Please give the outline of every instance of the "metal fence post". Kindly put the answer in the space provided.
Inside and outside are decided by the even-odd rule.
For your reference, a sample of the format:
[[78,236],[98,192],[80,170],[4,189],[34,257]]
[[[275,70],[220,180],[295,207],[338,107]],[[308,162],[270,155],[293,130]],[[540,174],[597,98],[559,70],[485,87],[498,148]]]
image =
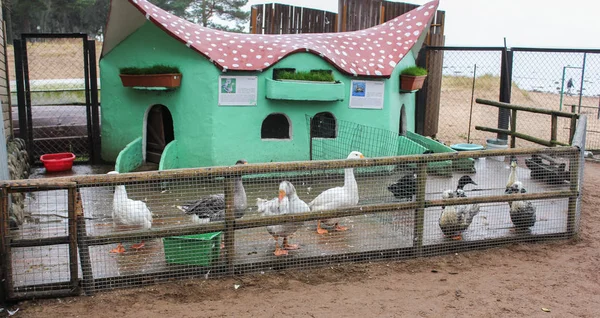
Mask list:
[[101,162],[101,158],[100,154],[101,150],[100,136],[101,134],[100,129],[98,92],[96,54],[95,40],[88,40],[88,59],[90,86],[91,119],[92,133],[92,137],[91,159],[92,163],[97,164]]
[[[502,52],[502,54],[500,84],[499,101],[501,102],[510,103],[511,99],[512,72],[513,62],[513,52],[505,48]],[[509,122],[510,116],[510,110],[500,108],[498,111],[498,129],[508,129]],[[496,139],[507,140],[507,134],[503,133],[498,133]]]

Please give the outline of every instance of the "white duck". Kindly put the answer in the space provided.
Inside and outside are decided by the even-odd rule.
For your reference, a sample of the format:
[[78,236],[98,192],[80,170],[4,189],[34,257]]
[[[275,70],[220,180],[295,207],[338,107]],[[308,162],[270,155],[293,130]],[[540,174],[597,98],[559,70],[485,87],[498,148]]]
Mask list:
[[[150,229],[152,225],[152,214],[145,203],[141,201],[129,199],[124,185],[116,185],[113,200],[113,208],[112,212],[113,226],[121,225],[128,226],[138,226],[144,229]],[[120,242],[117,247],[110,252],[113,253],[122,253],[126,250]],[[141,243],[133,244],[131,248],[139,249],[145,246],[144,240]],[[118,174],[118,171],[111,171],[107,174]]]
[[[266,200],[257,198],[257,203],[258,211],[263,213],[266,216],[291,214],[309,212],[310,210],[309,206],[297,196],[295,187],[288,181],[282,181],[279,187],[279,197],[271,200]],[[298,245],[293,244],[289,244],[288,240],[304,222],[295,222],[276,225],[267,226],[267,231],[272,235],[275,240],[275,248],[274,255],[278,256],[287,255],[289,250],[299,249]],[[283,244],[280,248],[278,241],[278,237],[283,237]]]
[[[308,204],[312,211],[318,211],[329,210],[353,206],[357,205],[359,200],[358,188],[352,168],[345,168],[344,186],[329,189],[323,192],[319,195],[311,202]],[[337,218],[317,220],[317,233],[324,234],[328,233],[327,229],[322,229],[321,224],[333,225],[336,231],[344,231],[348,228],[339,225],[339,221]],[[358,159],[365,158],[363,154],[357,151],[353,151],[348,155],[347,159]]]

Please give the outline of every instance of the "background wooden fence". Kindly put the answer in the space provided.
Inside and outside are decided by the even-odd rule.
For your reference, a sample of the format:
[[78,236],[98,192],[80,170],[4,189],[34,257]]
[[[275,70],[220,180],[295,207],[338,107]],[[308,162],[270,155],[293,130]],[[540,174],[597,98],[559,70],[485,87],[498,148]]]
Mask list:
[[[418,7],[418,5],[378,0],[365,1],[361,0],[338,0],[338,13],[287,5],[270,3],[252,6],[250,28],[250,33],[257,34],[288,34],[311,33],[324,33],[354,31],[368,28],[383,23],[412,10]],[[442,77],[443,51],[424,51],[425,53],[418,56],[418,64],[428,69],[428,77],[423,89],[417,93],[416,126],[416,132],[426,136],[435,136],[438,131],[440,96],[440,90]],[[433,18],[430,28],[424,42],[424,46],[444,46],[444,30],[445,12],[438,10]]]

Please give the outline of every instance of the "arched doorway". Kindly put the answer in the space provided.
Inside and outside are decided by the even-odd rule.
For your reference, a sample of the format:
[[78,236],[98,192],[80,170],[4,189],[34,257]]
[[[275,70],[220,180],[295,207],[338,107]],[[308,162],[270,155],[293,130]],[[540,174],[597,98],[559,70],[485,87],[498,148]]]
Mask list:
[[400,113],[399,128],[399,135],[404,136],[405,136],[407,131],[406,114],[404,103],[401,107]]
[[174,140],[173,123],[172,117],[168,108],[163,105],[154,105],[148,112],[146,126],[146,162],[159,163],[164,149],[168,143]]

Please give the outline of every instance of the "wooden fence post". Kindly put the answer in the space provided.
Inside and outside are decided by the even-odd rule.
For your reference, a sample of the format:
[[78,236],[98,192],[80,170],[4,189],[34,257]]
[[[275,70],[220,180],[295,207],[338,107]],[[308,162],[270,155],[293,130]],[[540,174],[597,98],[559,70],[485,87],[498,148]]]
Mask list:
[[1,300],[5,300],[11,297],[12,291],[12,273],[11,254],[8,222],[9,202],[8,190],[5,186],[1,188],[0,209],[0,258],[3,269],[0,273],[0,278],[3,282],[0,282],[0,294]]
[[225,176],[224,192],[226,208],[225,213],[225,246],[227,269],[228,274],[233,274],[233,263],[235,251],[235,218],[234,195],[234,180],[235,176]]
[[68,225],[69,247],[70,280],[72,287],[73,294],[79,294],[79,276],[78,278],[79,270],[78,262],[77,225],[77,214],[78,210],[82,210],[80,199],[78,195],[76,186],[68,187]]
[[553,114],[552,116],[551,114],[551,133],[550,142],[554,148],[554,146],[556,146],[555,142],[557,141],[557,130],[558,128],[557,117],[558,119],[557,115]]
[[75,211],[77,222],[77,242],[79,246],[79,253],[81,264],[83,284],[83,289],[86,295],[92,295],[95,291],[91,260],[89,251],[89,247],[87,243],[87,233],[85,220],[83,207],[81,201],[81,196],[79,190],[77,190],[77,198],[75,207]]
[[417,165],[417,188],[416,197],[417,207],[414,214],[414,232],[413,245],[415,252],[415,257],[421,257],[423,252],[424,219],[425,203],[426,184],[427,174],[427,162],[419,162]]
[[510,122],[511,130],[511,142],[510,146],[511,148],[515,148],[516,146],[516,136],[515,136],[517,121],[517,110],[515,109],[514,108],[511,112],[511,124]]

